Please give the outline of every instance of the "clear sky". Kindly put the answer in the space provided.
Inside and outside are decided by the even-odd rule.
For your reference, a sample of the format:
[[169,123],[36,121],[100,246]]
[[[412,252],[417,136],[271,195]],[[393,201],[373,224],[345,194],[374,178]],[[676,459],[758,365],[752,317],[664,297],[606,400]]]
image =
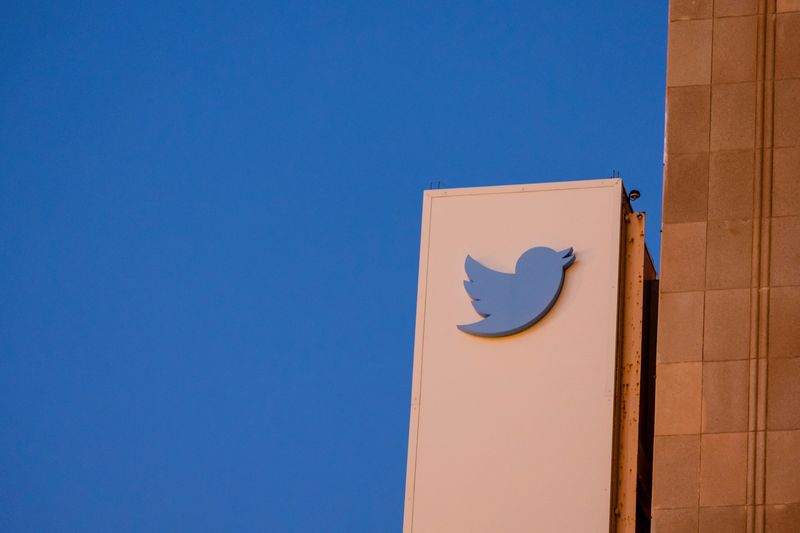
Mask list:
[[648,242],[657,256],[660,220],[667,2],[476,2],[47,2],[5,1],[0,26],[0,415],[0,530],[12,532],[400,532],[402,517],[422,191],[434,180],[453,187],[597,178],[620,172],[628,187],[643,191],[636,207],[649,212]]

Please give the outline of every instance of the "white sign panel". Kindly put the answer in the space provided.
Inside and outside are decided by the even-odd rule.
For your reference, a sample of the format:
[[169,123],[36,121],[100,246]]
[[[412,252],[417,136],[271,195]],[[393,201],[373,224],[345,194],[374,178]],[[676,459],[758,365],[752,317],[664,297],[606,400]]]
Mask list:
[[[622,195],[621,180],[610,180],[426,191],[424,204],[404,531],[408,533],[485,532],[600,532],[610,528]],[[556,271],[563,279],[553,282]]]

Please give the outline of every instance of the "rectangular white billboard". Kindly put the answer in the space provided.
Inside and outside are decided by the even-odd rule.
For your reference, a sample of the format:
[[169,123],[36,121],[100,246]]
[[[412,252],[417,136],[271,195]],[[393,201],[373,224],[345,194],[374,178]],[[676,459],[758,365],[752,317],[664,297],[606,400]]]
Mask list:
[[615,380],[617,349],[623,187],[619,179],[426,191],[424,199],[404,529],[405,533],[488,532],[590,532],[609,531],[612,491]]

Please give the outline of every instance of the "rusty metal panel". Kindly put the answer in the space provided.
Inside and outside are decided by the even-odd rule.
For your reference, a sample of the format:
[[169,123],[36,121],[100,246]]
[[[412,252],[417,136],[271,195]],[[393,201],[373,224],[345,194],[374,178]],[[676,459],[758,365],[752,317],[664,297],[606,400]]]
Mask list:
[[625,217],[625,233],[622,320],[622,336],[618,399],[619,408],[618,417],[617,486],[614,529],[619,533],[635,533],[636,529],[640,407],[643,320],[644,312],[644,285],[647,256],[644,233],[645,227],[645,213],[628,213]]

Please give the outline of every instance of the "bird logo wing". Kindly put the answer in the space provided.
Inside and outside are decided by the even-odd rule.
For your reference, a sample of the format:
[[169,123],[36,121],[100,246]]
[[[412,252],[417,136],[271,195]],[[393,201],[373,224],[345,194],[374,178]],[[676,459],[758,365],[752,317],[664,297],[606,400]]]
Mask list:
[[505,297],[513,290],[513,274],[498,272],[483,265],[468,255],[465,262],[465,270],[469,280],[463,282],[468,295],[472,298],[472,305],[481,316],[487,317],[499,310]]

